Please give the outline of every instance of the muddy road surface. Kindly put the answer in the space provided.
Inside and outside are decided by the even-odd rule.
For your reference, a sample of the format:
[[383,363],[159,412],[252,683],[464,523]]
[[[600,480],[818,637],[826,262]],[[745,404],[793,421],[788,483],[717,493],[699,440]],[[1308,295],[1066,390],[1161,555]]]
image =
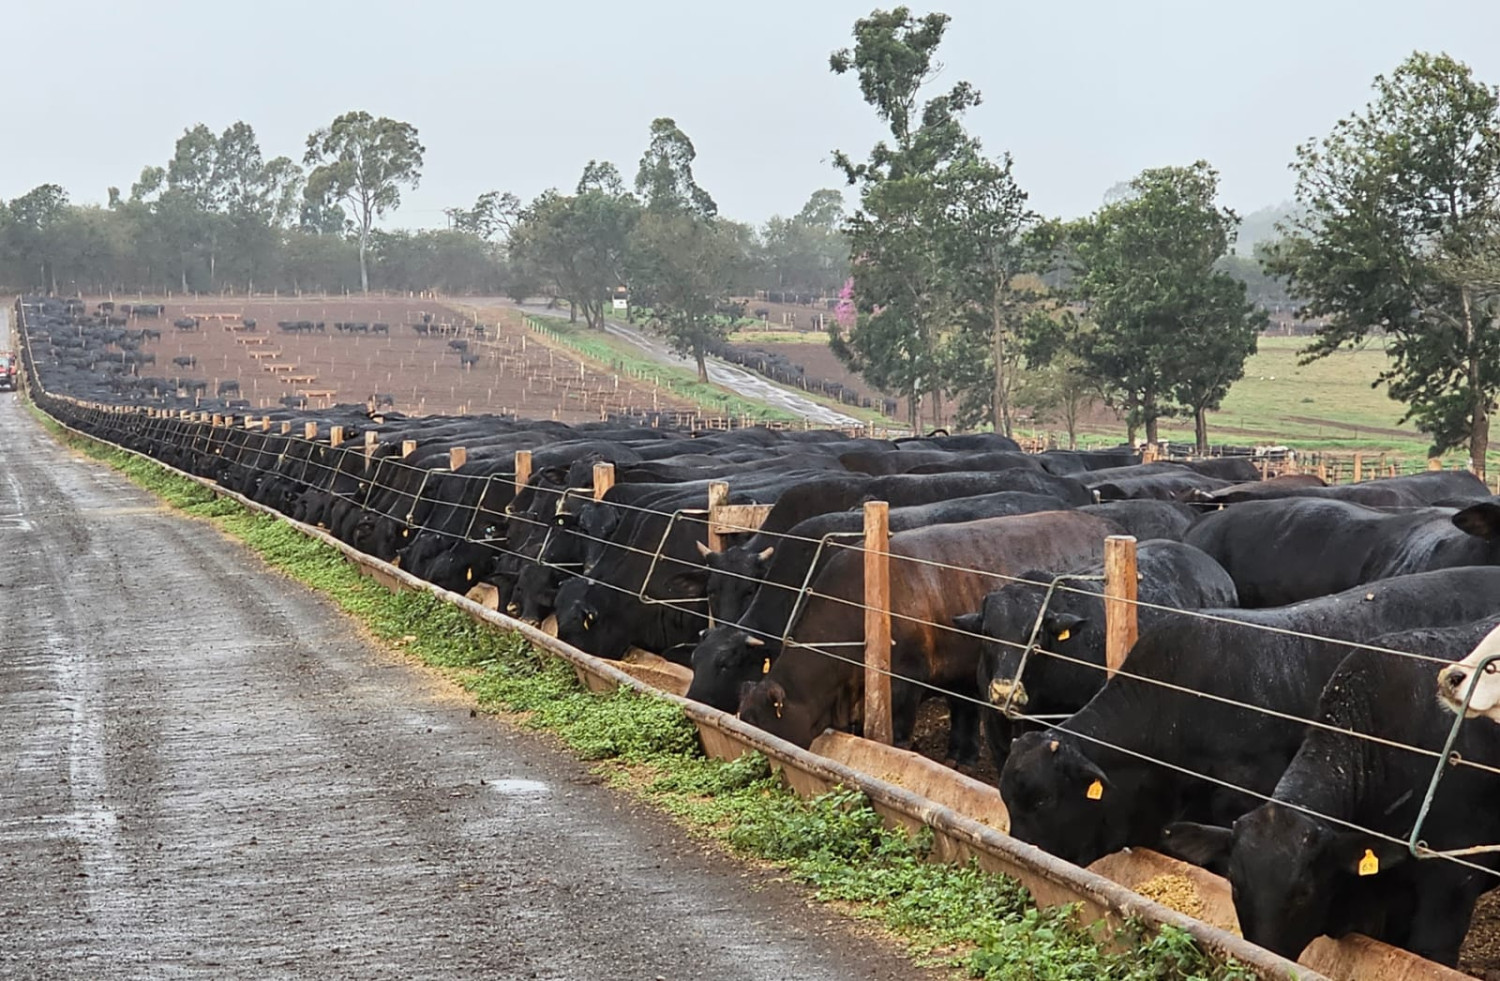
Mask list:
[[206,525],[173,516],[112,471],[77,459],[51,441],[12,395],[0,398],[0,794],[0,978],[258,978],[833,979],[921,977],[908,962],[763,873],[748,870],[684,838],[666,819],[607,787],[542,737],[478,716],[438,680],[364,640],[322,600],[272,571]]

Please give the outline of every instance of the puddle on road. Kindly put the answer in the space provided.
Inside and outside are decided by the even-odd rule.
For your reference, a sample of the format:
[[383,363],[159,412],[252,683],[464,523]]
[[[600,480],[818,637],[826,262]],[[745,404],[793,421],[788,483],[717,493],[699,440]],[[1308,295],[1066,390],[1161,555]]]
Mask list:
[[490,780],[487,785],[494,792],[510,796],[537,796],[544,795],[550,792],[548,785],[540,781],[518,778],[503,778],[495,780]]

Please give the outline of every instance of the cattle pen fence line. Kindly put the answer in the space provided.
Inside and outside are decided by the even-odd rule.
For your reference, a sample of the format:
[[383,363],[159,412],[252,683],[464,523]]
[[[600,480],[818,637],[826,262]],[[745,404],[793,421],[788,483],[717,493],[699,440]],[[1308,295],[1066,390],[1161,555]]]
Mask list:
[[[727,570],[761,588],[794,589],[801,604],[816,599],[858,608],[864,615],[867,636],[855,642],[805,642],[790,635],[761,634],[762,639],[808,650],[864,671],[866,737],[889,743],[892,734],[889,684],[900,681],[1022,721],[1048,725],[1057,719],[1022,712],[894,670],[889,662],[891,621],[902,621],[968,639],[1022,649],[1024,657],[1039,656],[1252,712],[1436,759],[1435,778],[1447,764],[1500,775],[1500,767],[1330,724],[1134,673],[1122,667],[1140,608],[1437,664],[1447,664],[1442,658],[1146,602],[1128,594],[1135,577],[1134,538],[1111,535],[1108,547],[1114,558],[1105,577],[1108,654],[1103,665],[1050,650],[1035,640],[1045,607],[1038,613],[1028,645],[893,611],[890,601],[891,561],[908,562],[1056,592],[1091,593],[1068,584],[1069,575],[1048,582],[917,557],[890,554],[883,502],[867,502],[861,543],[810,539],[758,527],[770,511],[767,505],[728,505],[729,482],[711,482],[705,508],[668,512],[606,500],[615,478],[611,463],[594,465],[592,486],[558,494],[554,514],[561,514],[568,502],[579,499],[666,519],[663,544],[677,520],[701,525],[706,539],[744,531],[862,553],[867,585],[862,601],[822,591],[804,582],[800,588]],[[529,476],[530,451],[518,451],[512,471],[483,475],[458,473],[468,456],[462,445],[446,449],[447,468],[422,467],[406,462],[418,447],[403,440],[401,458],[383,457],[366,478],[361,510],[368,510],[376,489],[411,498],[405,514],[405,530],[458,539],[528,561],[547,564],[538,557],[510,550],[493,538],[472,538],[473,526],[484,516],[547,528],[549,536],[556,525],[525,515],[485,509],[482,493],[455,501],[423,501],[428,483],[434,475],[488,488],[498,480],[523,489]],[[380,446],[371,429],[360,443],[346,443],[342,426],[330,426],[327,437],[319,440],[317,423],[307,422],[300,434],[284,423],[282,432],[269,435],[281,448],[259,447],[250,452],[283,461],[290,455],[304,464],[294,480],[308,490],[327,486],[326,480],[366,470]],[[255,427],[222,415],[188,419],[144,416],[147,425],[186,439],[190,448],[241,464],[247,449],[230,438]],[[1496,876],[1499,872],[1453,853],[1432,851],[1414,838],[1407,840],[1299,805],[1277,802],[1317,818],[1408,848],[1417,858],[1439,858]],[[1267,802],[1273,796],[1088,734],[1071,731],[1063,724],[1054,727],[1097,745]],[[592,582],[646,603],[680,603],[682,611],[712,624],[711,612],[689,608],[701,601],[648,596],[649,580],[636,589],[592,577]],[[564,532],[601,547],[633,552],[658,564],[692,566],[681,558],[573,530]],[[123,433],[143,416],[100,405],[84,407],[90,424]],[[415,517],[424,503],[469,513],[465,534]],[[380,468],[387,463],[394,469],[423,474],[415,492],[381,479]],[[860,658],[835,649],[841,646],[861,648]]]

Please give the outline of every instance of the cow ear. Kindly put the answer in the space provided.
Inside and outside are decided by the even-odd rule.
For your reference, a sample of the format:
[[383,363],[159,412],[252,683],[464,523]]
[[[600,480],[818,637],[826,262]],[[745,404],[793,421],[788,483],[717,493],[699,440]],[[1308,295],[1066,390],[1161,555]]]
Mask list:
[[1500,505],[1490,502],[1482,502],[1465,508],[1452,516],[1452,523],[1467,534],[1488,540],[1500,537]]
[[1346,873],[1362,877],[1376,876],[1410,858],[1410,851],[1403,845],[1375,838],[1360,832],[1341,832],[1334,835],[1329,848],[1337,868]]
[[1161,847],[1166,854],[1222,875],[1227,874],[1227,866],[1232,844],[1232,831],[1227,828],[1190,822],[1177,822],[1166,827],[1162,832]]
[[1047,634],[1056,641],[1066,641],[1086,624],[1088,620],[1071,613],[1061,612],[1047,615],[1044,619],[1043,625]]
[[539,476],[543,477],[547,482],[556,484],[565,483],[567,478],[567,470],[561,467],[553,466],[541,469]]
[[977,612],[957,615],[952,620],[954,626],[963,631],[976,634],[981,632],[982,624],[982,614]]
[[1099,800],[1106,796],[1106,792],[1112,789],[1112,784],[1107,774],[1081,751],[1073,742],[1053,739],[1053,743],[1060,744],[1053,750],[1058,768],[1077,784],[1085,788],[1085,795],[1092,800]]

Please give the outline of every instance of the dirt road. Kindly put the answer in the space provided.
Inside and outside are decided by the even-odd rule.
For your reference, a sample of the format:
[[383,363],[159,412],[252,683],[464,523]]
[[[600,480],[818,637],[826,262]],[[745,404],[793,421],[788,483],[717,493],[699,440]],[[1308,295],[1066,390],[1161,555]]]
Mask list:
[[365,642],[320,599],[269,570],[205,525],[174,517],[117,475],[59,450],[9,394],[0,397],[0,757],[0,978],[274,978],[841,979],[921,976],[901,958],[856,935],[791,889],[686,842],[664,819],[611,790],[540,737],[477,717],[431,677]]

